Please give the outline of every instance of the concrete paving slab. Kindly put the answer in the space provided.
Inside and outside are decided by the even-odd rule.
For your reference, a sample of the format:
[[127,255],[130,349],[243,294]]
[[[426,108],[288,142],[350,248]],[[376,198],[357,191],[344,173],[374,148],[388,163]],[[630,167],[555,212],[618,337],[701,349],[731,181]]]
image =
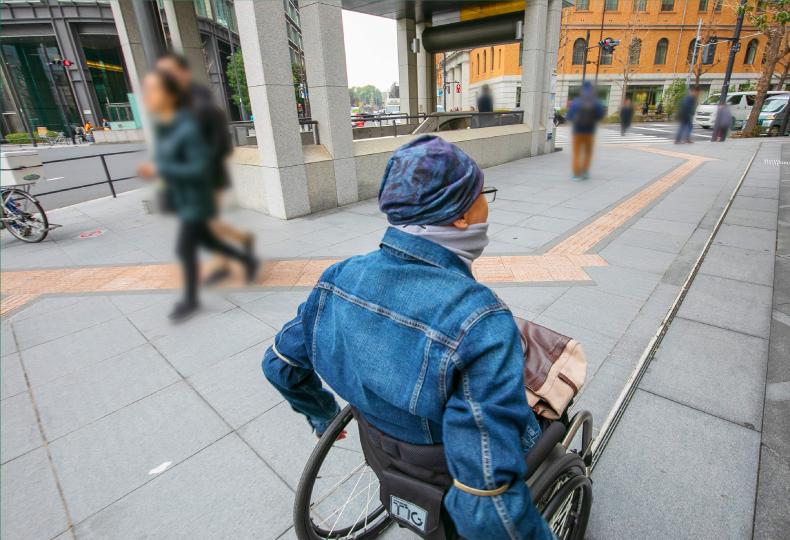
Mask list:
[[776,230],[776,221],[777,217],[776,212],[766,211],[762,211],[750,209],[731,208],[728,212],[723,223],[734,225],[739,225],[769,230]]
[[122,540],[132,538],[187,538],[195,540],[225,538],[238,538],[275,539],[292,525],[293,494],[273,472],[234,433],[206,448],[182,463],[173,465],[149,483],[77,526],[76,533],[80,540]]
[[640,247],[648,247],[651,249],[677,254],[682,250],[688,239],[687,235],[678,235],[648,231],[630,228],[618,236],[612,243]]
[[262,372],[261,363],[265,352],[272,343],[273,339],[268,339],[262,343],[215,364],[191,376],[188,380],[193,387],[233,428],[237,429],[254,418],[262,414],[283,401],[282,397],[265,378]]
[[586,267],[585,270],[596,283],[596,288],[606,292],[644,302],[648,299],[661,279],[660,274],[623,267]]
[[766,366],[768,358],[768,344],[766,340],[676,317],[657,354],[653,359],[639,387],[674,401],[730,421],[760,431],[762,422]]
[[774,453],[770,448],[763,446],[761,449],[759,487],[755,509],[754,540],[773,540],[785,537],[790,527],[790,464]]
[[276,330],[240,308],[236,308],[182,329],[153,342],[158,351],[185,377],[202,370],[221,360],[243,351],[275,335]]
[[700,273],[715,276],[771,287],[774,280],[774,256],[768,253],[721,245],[712,245],[707,253],[700,269]]
[[14,314],[11,318],[14,321],[19,321],[47,313],[68,306],[76,304],[84,301],[84,297],[76,296],[66,296],[62,297],[54,297],[42,298],[36,302],[27,305],[24,310]]
[[0,356],[5,356],[13,353],[17,351],[17,348],[10,323],[3,323],[0,327]]
[[299,305],[307,300],[310,292],[308,289],[303,291],[275,292],[261,299],[246,304],[241,308],[264,322],[278,332],[284,324],[294,319],[297,315]]
[[25,350],[23,354],[23,361],[30,385],[34,387],[59,378],[116,355],[124,353],[145,344],[146,340],[129,321],[121,316],[107,321]]
[[65,510],[59,494],[48,456],[42,447],[0,467],[0,512],[2,516],[0,523],[0,535],[3,539],[48,540],[67,530],[69,526]]
[[270,295],[273,292],[254,292],[234,291],[232,292],[223,292],[222,296],[238,306],[241,306],[260,299]]
[[0,440],[0,459],[3,464],[43,445],[43,441],[36,416],[30,396],[28,392],[24,392],[2,401],[0,408],[0,432],[2,436]]
[[688,223],[670,220],[654,218],[645,216],[637,221],[632,228],[636,230],[640,230],[672,235],[676,235],[683,236],[687,238],[695,231],[696,227],[695,223]]
[[662,283],[658,285],[648,301],[647,301],[612,351],[612,354],[635,363],[640,359],[650,341],[657,331],[680,290],[678,286],[667,285]]
[[54,441],[49,446],[73,523],[81,522],[154,478],[149,472],[167,462],[175,466],[229,433],[230,429],[186,383],[178,383]]
[[43,428],[48,441],[52,441],[83,426],[118,410],[180,380],[178,375],[152,346],[146,344],[32,389]]
[[790,351],[790,327],[772,317],[771,325],[769,361],[766,379],[767,383],[790,381],[790,359],[788,359],[788,351]]
[[504,230],[491,236],[492,243],[495,242],[503,243],[518,247],[525,251],[543,246],[558,236],[558,233],[527,228],[519,226],[512,226]]
[[664,273],[676,258],[676,254],[672,253],[639,247],[616,244],[610,244],[598,252],[611,266],[620,266],[650,272]]
[[613,356],[609,354],[596,371],[587,374],[589,381],[574,406],[574,410],[588,410],[593,414],[593,426],[597,429],[601,427],[608,416],[623,388],[631,376],[636,366],[632,362]]
[[125,315],[129,314],[142,309],[165,302],[172,304],[177,301],[177,295],[170,293],[157,293],[155,294],[132,294],[114,295],[109,297],[111,302]]
[[770,331],[771,301],[771,288],[745,282],[705,275],[697,275],[678,312],[678,316],[688,319],[766,339],[768,339]]
[[216,294],[204,294],[201,300],[201,310],[193,317],[183,323],[173,323],[167,319],[167,315],[173,310],[173,303],[167,302],[160,302],[129,314],[128,319],[148,340],[153,341],[193,325],[198,324],[237,307],[233,303]]
[[[710,538],[740,540],[751,537],[758,464],[759,433],[645,392],[638,389],[595,469],[595,509],[592,514],[586,539],[618,540],[638,537],[646,540],[671,538],[684,539]],[[661,493],[660,505],[654,497],[644,495]]]
[[517,307],[533,313],[541,313],[546,309],[570,289],[569,287],[491,287],[495,294],[510,307]]
[[766,402],[765,406],[764,423],[766,427],[763,432],[762,437],[762,444],[787,463],[790,464],[790,401],[776,401],[774,402]]
[[120,311],[105,297],[86,297],[83,301],[77,304],[70,305],[33,317],[16,322],[12,321],[17,343],[21,351],[110,320],[121,315]]
[[618,338],[622,335],[641,307],[639,302],[589,287],[571,289],[543,312],[543,316],[559,320],[612,337]]
[[0,401],[27,391],[27,384],[18,353],[14,353],[4,356],[0,360]]
[[765,252],[773,253],[776,240],[776,233],[773,231],[738,225],[723,224],[713,241],[713,245],[721,245]]

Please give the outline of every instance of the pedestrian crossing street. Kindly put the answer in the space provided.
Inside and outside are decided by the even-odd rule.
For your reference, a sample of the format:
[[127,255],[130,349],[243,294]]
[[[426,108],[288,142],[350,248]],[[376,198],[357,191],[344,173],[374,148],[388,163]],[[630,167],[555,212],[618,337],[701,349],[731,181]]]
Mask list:
[[[629,130],[624,137],[621,134],[618,126],[614,128],[602,128],[597,130],[596,135],[596,144],[643,146],[659,143],[670,143],[673,142],[666,137],[641,133],[634,130]],[[558,127],[556,131],[556,147],[571,147],[571,130],[569,126],[562,125]]]

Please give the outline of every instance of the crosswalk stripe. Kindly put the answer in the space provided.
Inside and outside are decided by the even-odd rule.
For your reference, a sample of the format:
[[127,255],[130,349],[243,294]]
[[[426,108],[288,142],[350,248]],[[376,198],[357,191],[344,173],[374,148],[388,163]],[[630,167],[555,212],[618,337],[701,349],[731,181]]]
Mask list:
[[[667,142],[666,138],[638,133],[631,132],[623,136],[614,130],[603,129],[596,132],[596,143],[601,144],[618,144],[643,145],[661,142]],[[562,130],[557,130],[555,146],[569,146],[571,143],[571,132],[567,129]]]

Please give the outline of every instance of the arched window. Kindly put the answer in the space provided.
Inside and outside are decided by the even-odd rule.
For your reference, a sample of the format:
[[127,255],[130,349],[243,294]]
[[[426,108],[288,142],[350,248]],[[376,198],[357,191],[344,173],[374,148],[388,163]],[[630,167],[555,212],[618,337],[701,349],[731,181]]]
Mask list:
[[686,64],[691,64],[694,54],[695,48],[697,41],[695,37],[690,43],[688,49],[687,55]]
[[494,47],[491,47],[491,67],[492,71],[494,70],[494,66],[495,54]]
[[758,47],[758,39],[753,39],[749,41],[746,50],[744,60],[744,65],[752,65],[755,60]]
[[476,56],[476,62],[477,74],[479,77],[480,73],[480,57],[479,52]]
[[641,38],[635,38],[631,44],[629,48],[629,64],[634,65],[638,65],[640,61],[641,50],[642,42]]
[[502,48],[500,48],[499,51],[499,59],[498,68],[500,68],[501,70],[502,64]]
[[486,71],[487,61],[487,55],[485,49],[483,52],[483,73],[487,72]]
[[661,38],[658,42],[656,49],[654,60],[654,64],[659,65],[663,65],[666,63],[666,59],[668,50],[668,43],[669,43],[667,38]]
[[572,65],[584,65],[585,57],[586,40],[582,38],[579,38],[575,40],[573,47]]
[[[613,53],[614,52],[606,52],[602,49],[599,50],[601,50],[600,59],[600,64],[603,65],[612,65]],[[607,37],[606,39],[611,40],[614,38]]]

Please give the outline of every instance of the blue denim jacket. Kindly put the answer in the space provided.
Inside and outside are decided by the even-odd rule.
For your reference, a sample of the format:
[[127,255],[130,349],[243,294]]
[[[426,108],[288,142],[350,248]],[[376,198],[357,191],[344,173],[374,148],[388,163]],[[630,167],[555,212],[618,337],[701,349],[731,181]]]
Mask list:
[[523,355],[519,334],[509,310],[490,289],[476,282],[467,266],[453,253],[435,243],[389,227],[378,251],[343,261],[327,269],[294,320],[285,325],[275,338],[276,352],[270,347],[263,360],[264,374],[298,412],[304,413],[318,433],[323,433],[339,409],[332,394],[323,388],[318,375],[340,396],[356,407],[373,425],[396,438],[415,444],[444,443],[450,474],[462,483],[476,489],[493,490],[507,483],[511,488],[495,497],[476,496],[452,487],[443,501],[461,535],[470,539],[549,539],[553,536],[531,500],[530,492],[523,480],[526,473],[524,454],[541,431],[527,402],[523,382]]

